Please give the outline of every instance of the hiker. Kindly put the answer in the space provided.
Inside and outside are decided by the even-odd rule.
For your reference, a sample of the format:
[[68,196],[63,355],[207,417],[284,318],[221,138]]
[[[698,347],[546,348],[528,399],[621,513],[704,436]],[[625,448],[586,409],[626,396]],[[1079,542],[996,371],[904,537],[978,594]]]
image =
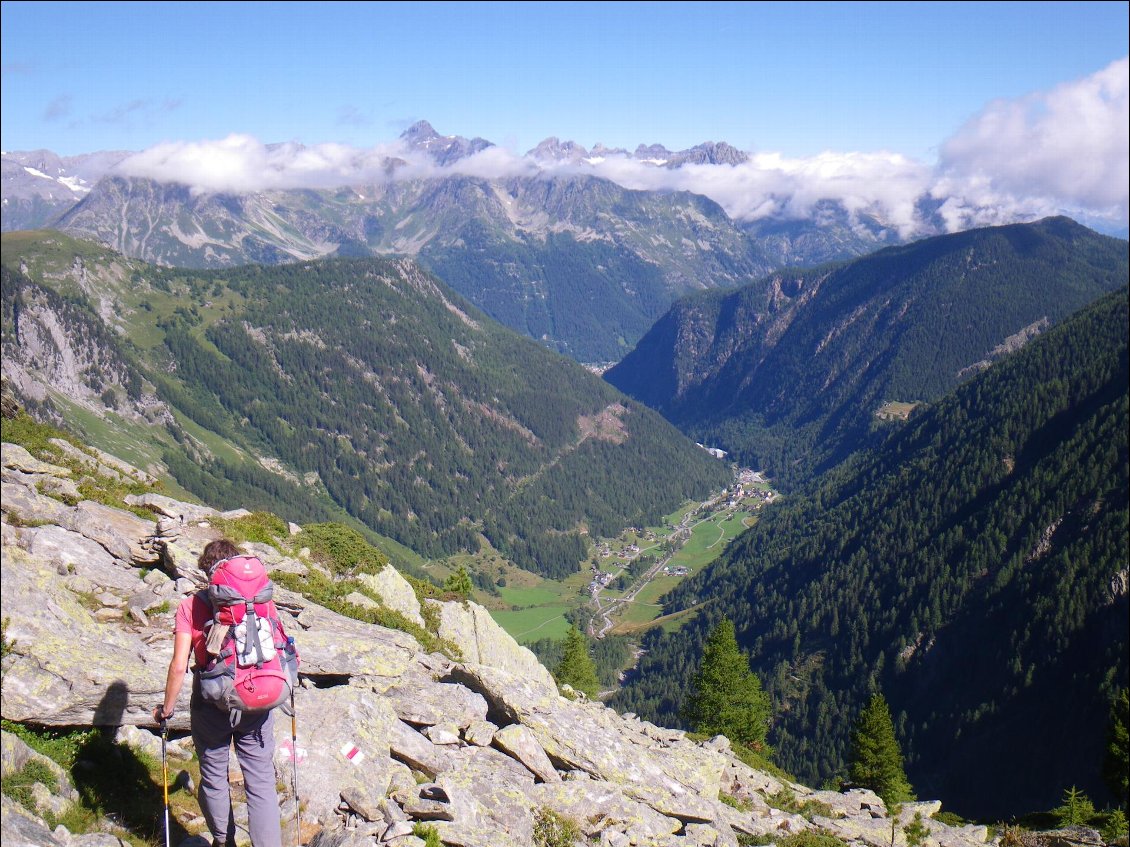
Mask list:
[[[244,714],[233,726],[227,713],[201,697],[199,670],[207,664],[206,631],[214,613],[205,592],[195,592],[182,601],[176,613],[173,656],[169,667],[163,704],[154,708],[153,717],[160,723],[173,715],[191,654],[194,660],[193,688],[190,703],[191,734],[200,764],[201,782],[200,803],[212,837],[212,847],[235,847],[235,824],[229,786],[229,754],[232,741],[242,770],[247,798],[250,837],[253,847],[281,847],[281,828],[274,765],[273,711]],[[217,563],[241,555],[235,545],[226,538],[209,542],[198,560],[198,566],[211,578]]]

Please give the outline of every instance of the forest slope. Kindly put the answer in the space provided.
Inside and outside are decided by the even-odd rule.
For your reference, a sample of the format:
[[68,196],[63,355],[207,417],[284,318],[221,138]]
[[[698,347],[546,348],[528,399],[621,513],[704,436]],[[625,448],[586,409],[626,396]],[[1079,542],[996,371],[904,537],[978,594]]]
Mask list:
[[688,667],[694,667],[712,623],[727,614],[774,698],[778,714],[771,735],[783,765],[813,782],[843,773],[849,730],[873,687],[881,687],[891,704],[914,786],[962,814],[1000,817],[1053,807],[1071,784],[1105,797],[1098,771],[1112,690],[1127,684],[1128,582],[1128,301],[1125,287],[1065,322],[914,417],[878,451],[861,454],[771,510],[711,567],[684,583],[667,598],[672,611],[708,601],[707,611],[676,635],[653,637],[636,676],[616,703],[651,718],[673,719],[684,696]]
[[[23,386],[60,357],[41,342],[47,337],[74,348],[64,323],[29,305],[47,301],[43,287],[57,289],[96,322],[99,297],[109,297],[108,319],[117,329],[110,341],[172,412],[141,438],[164,439],[162,462],[183,487],[222,504],[248,501],[265,508],[302,503],[308,517],[314,501],[342,509],[374,530],[431,557],[479,547],[480,533],[520,566],[553,577],[571,573],[585,553],[586,533],[613,535],[625,526],[643,524],[728,481],[726,466],[695,447],[655,413],[633,402],[576,364],[499,326],[410,260],[328,260],[269,268],[252,266],[204,275],[132,263],[54,234],[35,239],[21,233],[5,251],[5,265],[25,266],[40,282],[5,267],[5,361],[24,363]],[[107,269],[125,262],[124,283],[112,287]],[[87,403],[88,410],[112,427],[109,408]],[[45,376],[40,390],[58,399],[58,389]],[[132,395],[147,394],[134,378]],[[110,390],[106,402],[123,400]]]
[[609,382],[664,414],[686,433],[732,452],[741,463],[766,470],[786,487],[865,443],[875,424],[874,414],[885,401],[925,401],[937,399],[999,357],[1104,294],[1124,285],[1130,271],[1126,242],[1099,235],[1066,218],[969,231],[889,248],[844,264],[777,274],[734,292],[708,292],[679,301],[606,377]]

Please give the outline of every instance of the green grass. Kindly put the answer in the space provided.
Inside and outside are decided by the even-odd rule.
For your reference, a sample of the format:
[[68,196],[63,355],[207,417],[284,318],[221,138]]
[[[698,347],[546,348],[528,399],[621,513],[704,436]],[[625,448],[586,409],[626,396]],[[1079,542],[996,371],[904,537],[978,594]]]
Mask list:
[[520,643],[526,643],[544,638],[563,639],[566,635],[570,625],[564,615],[577,604],[542,606],[516,611],[492,611],[491,615],[499,625]]
[[560,603],[563,593],[559,587],[548,587],[543,585],[536,587],[525,588],[507,587],[501,588],[499,592],[503,600],[513,606],[522,607],[529,607]]

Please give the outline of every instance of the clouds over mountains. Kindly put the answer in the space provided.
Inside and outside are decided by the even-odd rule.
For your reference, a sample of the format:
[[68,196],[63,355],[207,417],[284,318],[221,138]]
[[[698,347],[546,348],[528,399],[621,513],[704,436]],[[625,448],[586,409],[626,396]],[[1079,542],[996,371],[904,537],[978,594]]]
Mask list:
[[270,190],[372,185],[384,181],[462,175],[491,179],[588,175],[605,178],[631,189],[689,191],[711,197],[738,221],[812,217],[821,201],[836,200],[853,215],[871,215],[907,234],[938,228],[951,230],[1066,213],[1092,225],[1125,229],[1128,218],[1128,164],[1130,145],[1130,60],[1123,58],[1091,76],[1017,99],[992,101],[940,145],[939,161],[932,165],[890,152],[826,152],[807,158],[791,158],[775,153],[754,153],[739,164],[685,164],[668,168],[652,154],[638,158],[624,151],[583,151],[573,147],[569,156],[520,155],[493,145],[456,158],[436,156],[434,147],[451,143],[453,139],[412,137],[365,149],[336,144],[266,144],[250,136],[233,135],[221,140],[164,143],[128,158],[118,167],[121,174],[189,185],[198,192],[252,193]]

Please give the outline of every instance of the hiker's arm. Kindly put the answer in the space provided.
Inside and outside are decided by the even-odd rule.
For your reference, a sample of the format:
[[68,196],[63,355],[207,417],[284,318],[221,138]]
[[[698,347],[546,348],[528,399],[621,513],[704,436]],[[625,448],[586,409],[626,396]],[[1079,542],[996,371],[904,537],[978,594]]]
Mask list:
[[188,669],[189,656],[191,651],[192,639],[191,633],[185,632],[176,632],[174,638],[174,646],[173,655],[170,663],[167,677],[163,704],[154,710],[154,717],[159,723],[162,718],[166,719],[172,716]]

